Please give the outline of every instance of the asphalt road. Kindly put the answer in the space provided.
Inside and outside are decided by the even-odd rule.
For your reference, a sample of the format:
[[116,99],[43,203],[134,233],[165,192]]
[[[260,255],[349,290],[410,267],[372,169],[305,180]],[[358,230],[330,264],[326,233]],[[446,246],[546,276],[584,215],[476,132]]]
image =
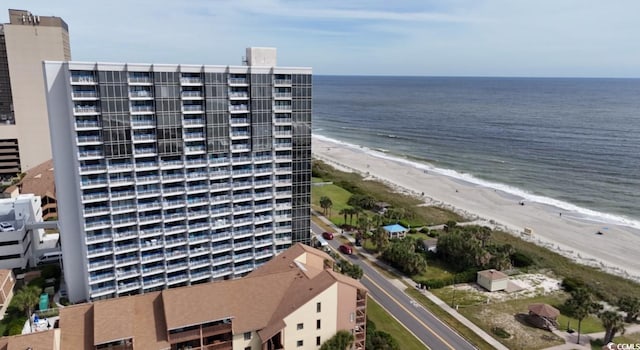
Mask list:
[[[362,258],[356,255],[347,255],[346,257],[353,263],[358,264],[364,270],[364,275],[361,281],[369,291],[369,295],[389,312],[419,339],[431,349],[436,350],[441,350],[449,349],[453,350],[476,349],[475,347],[446,325],[405,293],[393,285],[378,271],[364,262]],[[320,234],[324,231],[312,221],[311,226],[313,233]],[[340,244],[340,240],[331,240],[327,242],[337,250]]]

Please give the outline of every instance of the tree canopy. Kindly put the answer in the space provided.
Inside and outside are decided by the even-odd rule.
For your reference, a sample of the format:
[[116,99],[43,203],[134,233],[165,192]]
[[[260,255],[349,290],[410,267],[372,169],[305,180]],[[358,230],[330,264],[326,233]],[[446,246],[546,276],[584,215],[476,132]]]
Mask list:
[[425,271],[427,264],[426,260],[422,253],[416,249],[417,245],[419,242],[409,236],[401,240],[393,240],[387,249],[385,249],[382,255],[382,259],[388,262],[395,267],[409,275],[419,274]]
[[354,336],[350,332],[343,330],[339,331],[332,337],[323,343],[320,350],[347,350],[352,344],[354,340]]

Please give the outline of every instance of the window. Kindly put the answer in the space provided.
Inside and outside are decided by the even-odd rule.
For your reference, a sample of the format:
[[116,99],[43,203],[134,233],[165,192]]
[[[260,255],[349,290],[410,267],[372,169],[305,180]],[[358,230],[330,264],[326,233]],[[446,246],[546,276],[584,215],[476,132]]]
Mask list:
[[303,347],[303,340],[297,340],[297,347]]
[[321,304],[322,303],[318,302],[317,301],[316,308],[317,313],[320,313],[321,311]]
[[244,350],[252,350],[250,346],[246,347],[245,346]]
[[251,332],[245,332],[244,335],[244,340],[250,340],[251,338]]
[[350,322],[354,322],[355,315],[352,311],[352,313],[350,313]]
[[322,337],[318,336],[316,338],[316,345],[319,346],[321,345],[321,338]]
[[321,321],[319,318],[316,322],[316,329],[321,329]]
[[298,323],[297,326],[297,330],[302,330],[304,328],[304,324],[302,323]]

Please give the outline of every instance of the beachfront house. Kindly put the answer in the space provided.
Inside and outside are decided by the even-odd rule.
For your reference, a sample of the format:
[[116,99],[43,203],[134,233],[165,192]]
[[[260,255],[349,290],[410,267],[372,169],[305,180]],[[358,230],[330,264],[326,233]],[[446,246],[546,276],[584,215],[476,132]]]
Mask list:
[[383,228],[388,235],[390,239],[393,238],[403,238],[407,235],[408,229],[401,225],[397,224],[391,224],[393,225],[388,225],[383,227]]
[[509,281],[508,275],[494,269],[485,270],[477,272],[477,283],[481,286],[487,290],[491,292],[497,291],[506,290]]

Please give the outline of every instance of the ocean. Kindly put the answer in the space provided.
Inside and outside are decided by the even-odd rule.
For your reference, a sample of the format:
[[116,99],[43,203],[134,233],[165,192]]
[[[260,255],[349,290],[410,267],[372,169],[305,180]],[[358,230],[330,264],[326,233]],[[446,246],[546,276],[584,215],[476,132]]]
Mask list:
[[503,191],[529,200],[551,205],[580,214],[588,219],[640,228],[640,79],[516,78],[398,77],[348,76],[313,76],[313,135],[364,147],[388,157],[399,159],[469,182]]

